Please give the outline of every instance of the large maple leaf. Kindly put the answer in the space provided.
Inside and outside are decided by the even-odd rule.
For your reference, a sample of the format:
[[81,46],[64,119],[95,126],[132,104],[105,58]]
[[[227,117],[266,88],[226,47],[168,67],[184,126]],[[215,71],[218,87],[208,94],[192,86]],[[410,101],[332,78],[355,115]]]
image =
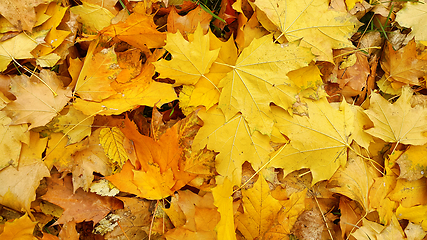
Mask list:
[[238,215],[237,220],[237,227],[240,232],[245,236],[245,239],[255,239],[263,235],[271,226],[277,214],[282,207],[278,200],[272,197],[269,187],[267,182],[261,174],[259,177],[253,188],[246,190],[242,190],[243,200],[242,198],[243,203],[244,213]]
[[193,142],[193,150],[203,149],[206,145],[208,149],[219,152],[216,159],[216,169],[219,174],[226,177],[236,185],[241,185],[242,165],[245,161],[249,161],[252,165],[254,169],[259,169],[269,158],[268,154],[273,150],[269,144],[269,138],[265,135],[260,134],[258,131],[251,133],[250,128],[243,117],[240,113],[227,121],[221,111],[216,108],[212,108],[206,112],[200,111],[199,116],[204,122],[204,126],[200,129]]
[[313,184],[319,181],[329,179],[340,166],[344,166],[347,160],[347,150],[350,146],[352,139],[351,135],[354,130],[354,116],[347,103],[343,102],[340,110],[334,109],[327,101],[325,97],[318,101],[307,100],[308,110],[308,117],[295,115],[292,118],[287,112],[280,108],[276,107],[273,108],[273,113],[277,122],[276,125],[280,131],[290,139],[290,143],[277,151],[273,156],[275,156],[270,165],[276,167],[282,168],[286,174],[295,170],[303,168],[309,168],[313,176]]
[[373,136],[380,138],[387,142],[393,142],[405,144],[422,145],[427,143],[427,138],[424,134],[427,130],[427,121],[426,117],[427,113],[427,109],[423,108],[418,105],[413,108],[410,103],[412,95],[412,90],[408,87],[404,87],[402,90],[402,94],[397,101],[393,104],[389,102],[378,94],[376,93],[372,93],[370,101],[370,107],[366,112],[374,124],[374,127],[367,130],[366,131]]
[[[71,87],[64,88],[62,82],[54,72],[45,70],[40,71],[40,78],[44,80],[43,82],[33,76],[31,78],[24,75],[14,77],[11,81],[11,92],[15,95],[17,99],[7,105],[4,109],[11,117],[14,124],[30,123],[29,129],[45,125],[60,112],[70,99],[71,93]],[[56,97],[52,91],[56,92],[57,96]]]
[[353,47],[349,39],[356,31],[360,25],[357,19],[349,14],[331,10],[329,8],[329,0],[323,0],[284,1],[279,0],[256,0],[254,4],[265,13],[258,12],[258,18],[265,28],[274,32],[278,32],[277,36],[281,35],[285,36],[288,41],[293,41],[301,39],[301,46],[310,47],[313,53],[317,56],[317,60],[328,61],[333,62],[332,49],[337,48]]
[[427,32],[425,27],[425,23],[427,19],[427,4],[423,1],[417,1],[415,2],[406,2],[405,7],[398,12],[396,16],[396,20],[400,25],[405,27],[412,28],[412,30],[410,33],[409,38],[415,37],[415,40],[427,41]]
[[264,134],[270,135],[272,130],[273,122],[269,103],[273,103],[287,109],[295,102],[296,88],[291,87],[291,82],[286,75],[289,72],[308,65],[313,58],[313,56],[308,49],[292,44],[287,46],[274,43],[271,35],[266,36],[255,40],[246,48],[243,51],[238,58],[235,66],[232,66],[232,71],[220,82],[219,86],[222,90],[219,101],[219,107],[224,113],[227,120],[233,117],[237,112],[241,112],[244,117],[248,122],[251,132],[257,130]]
[[209,71],[209,69],[218,56],[219,49],[214,50],[210,50],[210,38],[209,34],[203,35],[203,31],[199,25],[194,34],[194,41],[186,41],[180,32],[174,33],[168,33],[167,38],[167,43],[164,48],[172,55],[172,60],[168,61],[164,59],[154,63],[156,70],[160,73],[160,77],[165,78],[171,78],[175,80],[175,85],[178,86],[184,84],[195,84],[200,78],[204,77]]

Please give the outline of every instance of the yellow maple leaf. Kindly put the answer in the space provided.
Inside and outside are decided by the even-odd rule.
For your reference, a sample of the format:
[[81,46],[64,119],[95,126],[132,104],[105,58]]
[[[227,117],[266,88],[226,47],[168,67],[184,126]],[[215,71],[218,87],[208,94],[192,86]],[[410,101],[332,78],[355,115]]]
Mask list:
[[30,52],[37,58],[42,57],[47,55],[54,51],[55,49],[59,47],[59,45],[63,43],[63,42],[66,38],[71,33],[70,31],[58,30],[56,28],[52,28],[44,39],[45,43],[39,45],[34,49]]
[[[41,9],[37,9],[37,14],[41,14],[42,13],[47,16],[47,17],[46,21],[42,20],[44,17],[40,16],[41,19],[37,22],[41,22],[39,28],[44,30],[48,30],[52,29],[57,28],[63,19],[64,16],[69,8],[68,6],[61,6],[63,5],[57,2],[51,2],[50,4],[46,5]],[[42,9],[44,10],[46,11],[42,11]]]
[[[290,234],[293,227],[299,216],[305,209],[305,198],[308,190],[307,188],[301,191],[293,193],[288,200],[285,200],[282,204],[283,206],[278,213],[275,222],[265,235],[266,239],[275,239],[272,237],[277,236],[280,240],[285,235]],[[267,238],[270,237],[272,238]]]
[[124,134],[116,126],[112,128],[102,128],[99,134],[99,139],[102,146],[106,154],[112,161],[113,169],[113,173],[119,171],[127,160],[128,156],[126,151],[123,145],[125,138]]
[[47,30],[42,30],[29,35],[22,33],[12,38],[7,40],[0,43],[0,72],[4,71],[12,60],[12,58],[17,59],[31,59],[35,57],[31,53],[32,50],[37,47],[38,43],[43,41],[44,38],[48,32]]
[[394,188],[396,184],[397,175],[395,175],[388,165],[388,162],[385,163],[385,168],[386,176],[374,178],[374,183],[371,187],[369,191],[369,209],[376,209],[378,213],[380,220],[381,224],[388,224],[391,220],[391,218],[395,210],[398,205],[398,203],[390,200],[387,196]]
[[397,180],[395,188],[389,193],[388,197],[393,201],[400,202],[401,207],[409,208],[418,205],[423,205],[427,204],[427,200],[425,196],[427,192],[427,182],[424,178],[417,180],[413,181],[409,181],[405,179],[399,179]]
[[376,170],[363,159],[359,156],[357,156],[355,152],[351,151],[348,155],[348,159],[347,163],[345,167],[340,167],[335,173],[329,180],[328,187],[333,192],[339,193],[352,199],[359,202],[368,213],[369,211],[369,192],[371,187],[374,182],[374,177],[377,177],[375,173]]
[[282,206],[279,201],[273,198],[270,193],[270,189],[267,182],[262,175],[259,175],[257,182],[254,184],[253,188],[246,190],[242,190],[243,199],[242,197],[244,213],[237,216],[237,228],[243,235],[247,239],[255,239],[264,235],[265,232],[270,228],[273,223],[275,219],[277,214]]
[[313,176],[313,184],[319,181],[331,178],[334,173],[340,166],[344,166],[347,160],[347,150],[350,146],[352,139],[351,134],[354,129],[354,117],[352,112],[346,102],[342,102],[340,110],[333,108],[324,97],[318,101],[307,100],[308,112],[309,117],[294,115],[292,118],[287,112],[280,108],[274,106],[273,111],[278,129],[290,139],[290,143],[283,148],[275,152],[273,156],[277,155],[276,159],[272,160],[270,166],[283,168],[286,174],[302,168],[309,168]]
[[420,205],[406,208],[401,205],[396,209],[396,215],[401,219],[406,219],[414,223],[416,223],[421,224],[424,231],[427,231],[427,205]]
[[0,111],[0,136],[2,136],[0,143],[0,170],[10,165],[17,167],[19,162],[18,162],[21,151],[22,143],[29,144],[30,136],[28,130],[27,124],[23,124],[15,126],[11,125],[12,121],[6,114],[4,111]]
[[363,130],[374,126],[372,122],[367,115],[362,107],[355,105],[351,105],[351,110],[353,111],[354,115],[355,116],[353,137],[357,144],[366,149],[368,149],[370,145],[371,142],[374,142],[372,135],[368,134]]
[[199,150],[207,146],[208,149],[219,152],[216,158],[216,169],[219,174],[226,177],[235,185],[241,185],[242,164],[246,161],[250,162],[254,169],[259,169],[269,158],[268,154],[273,150],[269,144],[269,138],[265,135],[263,135],[258,132],[251,133],[248,125],[240,113],[226,122],[221,110],[212,107],[208,112],[200,111],[198,116],[204,121],[204,125],[198,132],[193,142],[192,150]]
[[286,75],[290,71],[306,66],[314,58],[308,49],[292,44],[287,46],[274,43],[271,35],[266,36],[255,40],[240,54],[232,71],[220,82],[219,86],[222,90],[219,101],[219,107],[225,114],[227,121],[240,111],[249,124],[251,132],[257,130],[264,134],[270,135],[272,130],[273,122],[270,107],[270,103],[274,103],[282,108],[287,109],[292,106],[297,92]]
[[82,29],[84,33],[89,34],[96,34],[97,32],[110,25],[111,19],[115,17],[109,10],[98,5],[89,3],[84,1],[81,2],[84,4],[70,8],[70,11],[75,14],[78,14],[80,18],[79,20],[83,25]]
[[175,185],[174,174],[170,168],[163,172],[160,172],[160,167],[155,164],[148,164],[147,171],[141,171],[133,170],[134,178],[134,183],[137,187],[140,192],[139,196],[146,199],[155,200],[162,199],[169,196],[174,193],[170,189]]
[[310,66],[300,68],[296,70],[289,72],[287,75],[295,84],[297,86],[302,90],[309,88],[311,88],[315,90],[317,90],[317,88],[323,84],[320,71],[318,67],[314,65],[310,65]]
[[219,222],[216,227],[217,236],[221,236],[221,239],[226,240],[236,240],[235,228],[234,223],[233,198],[232,196],[233,192],[233,185],[231,181],[227,178],[221,177],[217,177],[217,186],[212,189],[212,193],[214,197],[214,205],[219,208],[216,210],[220,213],[221,217]]
[[210,34],[203,35],[203,31],[199,24],[194,34],[194,41],[186,41],[180,32],[167,34],[166,46],[164,47],[172,56],[172,60],[168,61],[164,59],[154,63],[157,72],[159,72],[161,78],[171,78],[175,80],[175,87],[184,84],[196,84],[200,78],[206,78],[205,74],[207,74],[212,64],[218,57],[219,49],[214,50],[210,50]]
[[395,161],[399,164],[400,173],[399,177],[404,178],[410,181],[418,180],[424,176],[427,177],[427,148],[426,144],[421,146],[411,146]]
[[116,94],[116,92],[111,85],[121,70],[118,64],[116,55],[113,48],[103,50],[95,54],[95,52],[100,40],[96,40],[91,43],[82,68],[79,75],[74,92],[76,94],[83,99],[91,101],[100,101]]
[[205,77],[200,78],[195,85],[184,85],[182,90],[179,96],[180,100],[180,106],[183,111],[189,114],[198,106],[205,106],[208,110],[219,101],[220,92],[218,85],[221,79],[227,75],[232,69],[230,66],[235,64],[237,57],[237,52],[236,45],[231,37],[227,42],[223,42],[214,36],[212,32],[209,32],[210,36],[210,49],[220,49],[217,59],[213,63]]
[[382,97],[377,93],[372,93],[370,101],[370,107],[366,112],[374,124],[374,127],[365,131],[373,136],[380,138],[387,142],[393,142],[405,144],[422,145],[427,143],[427,137],[422,134],[427,131],[427,120],[425,117],[427,114],[427,110],[418,105],[413,108],[410,103],[410,100],[412,96],[412,90],[408,87],[404,87],[402,90],[402,94],[396,102],[392,104]]
[[408,37],[408,40],[415,36],[415,40],[420,41],[427,41],[427,32],[425,28],[425,24],[424,24],[427,20],[427,14],[426,16],[427,6],[425,1],[417,1],[415,2],[406,2],[404,8],[397,12],[396,17],[396,21],[402,26],[407,27],[412,29]]
[[6,222],[4,228],[3,232],[0,234],[0,238],[2,239],[15,240],[32,240],[36,239],[33,235],[33,233],[34,229],[37,224],[37,222],[32,222],[30,218],[29,218],[27,214],[26,214],[21,217],[17,219],[16,219],[12,222]]
[[317,60],[333,62],[332,49],[344,48],[353,46],[349,39],[357,30],[360,25],[359,21],[353,16],[347,13],[329,10],[329,0],[309,0],[285,2],[278,0],[257,0],[253,3],[265,14],[263,18],[262,13],[258,12],[258,18],[265,28],[272,32],[278,32],[277,37],[282,35],[290,42],[301,39],[301,45],[307,47],[311,48],[312,52],[317,56]]
[[79,142],[87,136],[90,136],[91,132],[91,126],[93,122],[94,118],[93,116],[86,116],[80,111],[71,106],[67,108],[68,112],[64,115],[59,115],[55,118],[48,124],[46,126],[50,128],[55,132],[61,132],[68,136],[68,144],[71,144]]
[[49,170],[41,160],[41,158],[46,146],[46,140],[39,138],[39,134],[32,132],[28,143],[23,146],[20,157],[19,168],[16,168],[12,166],[5,168],[0,171],[0,180],[2,183],[0,186],[0,203],[18,211],[30,211],[31,206],[31,202],[35,200],[36,196],[36,190],[44,177],[50,176]]
[[[17,99],[8,104],[3,110],[10,114],[14,124],[30,123],[29,129],[45,125],[60,112],[70,99],[71,93],[71,87],[63,88],[63,84],[55,72],[45,70],[40,71],[40,77],[45,82],[42,82],[34,76],[28,77],[25,75],[16,76],[11,79],[11,92],[15,95]],[[56,96],[52,93],[51,89],[59,95]]]
[[73,166],[73,154],[78,151],[84,149],[88,147],[87,140],[84,140],[75,144],[67,145],[68,139],[64,134],[60,133],[53,133],[50,137],[46,151],[46,155],[44,159],[45,164],[50,170],[54,166],[60,171],[68,170],[70,171]]

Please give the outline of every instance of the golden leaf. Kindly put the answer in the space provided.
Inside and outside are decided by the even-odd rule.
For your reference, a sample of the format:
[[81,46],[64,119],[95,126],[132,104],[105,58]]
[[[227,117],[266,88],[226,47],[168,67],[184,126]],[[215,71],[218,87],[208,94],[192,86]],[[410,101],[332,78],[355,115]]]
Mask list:
[[118,127],[114,127],[112,128],[102,128],[99,137],[100,142],[106,154],[112,161],[113,168],[113,172],[119,171],[127,160],[128,156],[124,147],[123,144],[125,136]]
[[276,107],[273,108],[273,113],[277,122],[276,127],[290,139],[290,143],[283,148],[273,153],[273,156],[278,154],[276,159],[272,160],[270,166],[279,167],[284,169],[285,174],[304,168],[309,168],[313,176],[313,180],[312,185],[322,180],[329,179],[340,166],[344,166],[347,160],[347,151],[352,141],[351,135],[354,129],[354,117],[352,112],[346,102],[342,102],[340,110],[334,109],[324,97],[320,101],[307,100],[308,112],[309,117],[294,115],[292,118],[287,112],[280,108]]
[[308,49],[292,44],[288,46],[281,45],[274,43],[271,35],[258,39],[254,40],[239,56],[233,69],[218,85],[222,89],[219,101],[219,108],[223,111],[227,121],[233,117],[237,112],[241,112],[244,117],[249,124],[251,133],[257,130],[264,134],[270,135],[273,127],[273,121],[269,103],[274,103],[279,106],[287,109],[292,106],[297,92],[295,88],[291,86],[291,82],[286,75],[290,71],[306,66],[314,58]]
[[390,103],[377,93],[372,93],[371,98],[371,103],[370,107],[366,112],[374,124],[374,127],[365,131],[373,136],[380,138],[387,142],[393,142],[405,144],[422,145],[427,143],[427,137],[422,134],[427,131],[427,110],[418,105],[412,109],[410,102],[412,95],[412,90],[408,87],[404,87],[402,90],[402,94],[394,104]]
[[[317,60],[333,62],[332,49],[344,48],[353,46],[349,39],[357,30],[360,25],[359,21],[353,16],[347,13],[329,10],[329,0],[309,0],[286,2],[278,0],[257,0],[253,3],[263,12],[258,12],[258,18],[265,28],[273,32],[277,31],[277,37],[282,35],[290,42],[301,39],[301,46],[307,47],[311,48],[312,52],[317,56]],[[264,17],[261,15],[263,13]]]
[[270,193],[270,189],[267,182],[262,175],[259,175],[257,182],[254,185],[254,187],[247,190],[242,190],[243,200],[242,198],[243,203],[244,213],[237,216],[237,228],[243,235],[247,239],[255,239],[264,235],[264,234],[272,225],[275,219],[277,214],[282,206],[279,201],[273,198]]

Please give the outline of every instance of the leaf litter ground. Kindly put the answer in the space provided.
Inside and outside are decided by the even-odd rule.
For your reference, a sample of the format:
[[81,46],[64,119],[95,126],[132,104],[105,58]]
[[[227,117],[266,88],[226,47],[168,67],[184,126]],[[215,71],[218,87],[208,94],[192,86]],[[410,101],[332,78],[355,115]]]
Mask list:
[[427,134],[425,79],[427,75],[427,34],[421,23],[426,21],[426,4],[422,1],[376,1],[344,0],[274,1],[270,0],[242,1],[226,0],[213,2],[88,0],[80,4],[61,1],[33,1],[19,0],[0,3],[0,134],[0,239],[392,239],[425,239],[427,231]]

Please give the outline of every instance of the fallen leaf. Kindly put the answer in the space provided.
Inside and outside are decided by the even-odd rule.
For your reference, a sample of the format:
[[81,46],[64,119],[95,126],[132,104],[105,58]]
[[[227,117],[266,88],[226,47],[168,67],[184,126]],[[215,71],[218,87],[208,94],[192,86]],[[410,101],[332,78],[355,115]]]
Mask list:
[[42,42],[48,31],[39,31],[29,35],[22,33],[12,38],[7,40],[0,43],[0,72],[2,72],[6,69],[10,62],[14,59],[30,59],[34,57],[31,52],[38,44]]
[[199,23],[205,35],[208,32],[210,23],[213,15],[211,15],[200,7],[200,5],[189,12],[184,16],[179,15],[176,11],[174,7],[172,7],[168,17],[167,29],[169,33],[176,33],[178,30],[184,36],[188,35],[187,34],[195,32],[196,29]]
[[176,211],[184,213],[185,224],[181,226],[175,226],[175,229],[169,231],[165,234],[166,238],[177,239],[184,231],[184,235],[194,234],[197,236],[204,236],[204,239],[216,239],[216,234],[214,230],[220,218],[219,214],[214,205],[214,200],[212,194],[208,193],[203,196],[200,196],[187,190],[188,191],[178,191],[172,199],[172,202],[174,210],[168,212],[173,214]]
[[415,85],[420,85],[419,78],[423,77],[427,72],[427,60],[422,60],[417,58],[416,45],[415,40],[412,40],[404,47],[396,51],[393,49],[392,44],[387,44],[388,48],[385,48],[383,61],[382,59],[381,64],[381,68],[385,71],[386,75],[386,79],[391,82],[396,81],[400,83]]
[[90,136],[91,132],[91,126],[93,122],[94,118],[93,116],[88,116],[77,110],[72,106],[67,108],[68,112],[64,115],[59,115],[50,122],[47,126],[52,128],[53,132],[61,132],[66,135],[67,135],[68,139],[68,144],[73,144],[82,141],[85,137]]
[[418,180],[424,176],[427,177],[427,145],[421,146],[412,146],[401,155],[396,161],[398,164],[400,169],[400,173],[399,177],[412,181]]
[[358,240],[362,240],[377,239],[376,237],[385,227],[375,222],[370,221],[363,218],[363,223],[361,227],[357,229],[354,233],[353,233],[350,235],[354,237]]
[[107,176],[106,179],[108,180],[121,191],[137,195],[140,195],[141,193],[138,189],[138,188],[133,181],[134,177],[134,166],[129,162],[131,161],[127,161],[123,166],[120,172],[110,176]]
[[377,93],[372,93],[370,103],[370,107],[366,112],[369,117],[374,124],[374,127],[366,130],[366,132],[387,142],[393,142],[405,144],[422,145],[427,143],[427,138],[422,133],[427,131],[427,125],[425,117],[427,110],[419,106],[411,107],[410,102],[412,95],[412,90],[408,87],[404,87],[402,90],[402,94],[396,102],[392,104],[382,97]]
[[[325,0],[316,0],[312,1],[306,0],[299,2],[284,3],[279,0],[257,0],[253,3],[266,15],[265,20],[258,14],[258,18],[265,28],[271,31],[278,32],[277,36],[284,36],[290,42],[301,39],[301,46],[311,48],[312,52],[316,55],[318,61],[326,61],[333,62],[332,49],[354,47],[348,39],[353,35],[360,25],[359,21],[355,17],[345,13],[334,11],[329,9],[329,1]],[[268,24],[266,21],[272,21]]]
[[295,115],[292,117],[285,111],[279,107],[272,108],[276,121],[277,128],[285,135],[291,139],[290,143],[273,153],[274,158],[268,166],[280,167],[284,169],[285,174],[304,168],[309,168],[313,176],[313,180],[312,185],[322,180],[329,179],[340,166],[344,166],[347,160],[347,151],[352,140],[351,135],[354,130],[354,117],[346,102],[342,102],[339,110],[335,109],[329,104],[325,98],[318,101],[307,100],[308,110],[308,117]]
[[21,0],[17,1],[11,0],[5,0],[2,4],[0,8],[0,14],[3,16],[17,28],[21,31],[32,31],[32,29],[36,23],[36,17],[35,8],[39,5],[49,1],[43,0]]
[[218,185],[212,189],[212,193],[214,197],[214,206],[218,207],[218,211],[222,217],[216,227],[217,236],[221,236],[222,239],[227,240],[235,240],[236,238],[234,221],[233,200],[232,196],[233,192],[233,184],[228,178],[218,177],[217,180]]
[[79,15],[79,20],[83,25],[82,29],[84,29],[84,33],[94,35],[106,27],[110,25],[111,20],[115,16],[108,10],[98,5],[89,3],[82,1],[83,4],[70,8],[71,12]]
[[289,71],[306,66],[313,58],[308,49],[300,47],[295,44],[287,46],[276,44],[274,43],[271,35],[254,40],[239,56],[233,69],[226,77],[222,79],[219,85],[222,89],[219,102],[219,108],[223,111],[227,121],[240,111],[250,126],[250,132],[259,131],[263,134],[271,135],[273,123],[270,105],[271,102],[285,109],[289,108],[295,100],[296,90],[290,86],[290,82],[286,75]]
[[180,106],[184,113],[187,113],[187,115],[193,111],[195,107],[204,106],[209,109],[219,102],[220,91],[218,85],[221,79],[227,75],[227,73],[231,71],[230,65],[234,65],[237,58],[237,50],[235,44],[231,38],[225,43],[213,36],[212,32],[209,32],[210,36],[210,49],[219,49],[218,57],[213,63],[205,77],[199,79],[195,85],[184,85],[179,97],[180,101]]
[[427,32],[424,27],[424,23],[427,19],[425,14],[427,7],[423,1],[418,2],[406,2],[404,8],[397,12],[396,17],[396,21],[402,26],[407,27],[413,29],[410,33],[409,38],[415,37],[415,40],[420,41],[427,41]]
[[173,172],[170,168],[165,171],[161,172],[159,167],[152,163],[150,163],[154,165],[148,165],[147,171],[139,171],[133,170],[134,175],[133,182],[137,187],[140,192],[139,196],[146,199],[155,200],[162,199],[167,197],[173,194],[171,190],[175,183]]
[[109,157],[112,162],[113,168],[113,173],[120,170],[125,163],[128,159],[127,153],[123,145],[125,140],[124,135],[117,126],[112,128],[101,128],[99,135],[99,140],[104,150],[107,157]]
[[6,222],[5,225],[4,229],[0,236],[2,239],[15,240],[32,240],[36,239],[33,235],[33,233],[34,229],[37,224],[37,222],[32,222],[30,218],[29,218],[27,214],[26,214],[21,217],[17,219],[16,219],[12,222]]
[[[54,72],[46,70],[42,70],[40,73],[40,78],[45,82],[42,82],[34,76],[30,78],[25,75],[17,76],[11,79],[11,92],[15,95],[17,99],[6,106],[3,110],[7,112],[11,117],[14,125],[15,124],[31,123],[28,129],[46,125],[53,117],[57,116],[62,109],[67,103],[71,94],[71,88],[64,88],[60,80]],[[54,91],[57,95],[56,97],[52,91]]]
[[305,210],[305,205],[304,201],[307,193],[307,189],[299,192],[293,193],[288,200],[282,201],[282,207],[278,213],[274,223],[272,226],[264,236],[265,238],[274,239],[286,239],[291,232],[293,226],[297,220],[298,216]]
[[249,161],[252,165],[254,169],[258,170],[261,166],[265,164],[268,159],[268,155],[273,149],[268,143],[268,137],[256,131],[252,135],[248,125],[242,115],[238,114],[233,118],[227,121],[219,108],[211,108],[208,112],[200,111],[198,115],[204,122],[204,124],[197,134],[193,142],[192,149],[196,151],[202,149],[206,146],[209,149],[220,153],[216,157],[215,167],[219,174],[231,181],[233,185],[240,185],[241,181],[241,166],[245,161]]
[[53,133],[50,137],[46,150],[46,156],[43,158],[46,165],[50,170],[54,166],[60,171],[64,171],[66,170],[71,171],[73,164],[74,160],[72,155],[78,151],[82,150],[88,147],[88,140],[84,140],[75,144],[67,145],[68,140],[66,136],[61,133]]
[[27,130],[29,129],[26,124],[17,125],[15,126],[11,125],[13,121],[8,117],[4,111],[0,111],[0,134],[2,137],[0,141],[0,170],[11,165],[16,168],[20,162],[18,162],[21,151],[22,143],[29,144],[30,138],[30,134]]
[[[210,35],[208,34],[204,35],[201,27],[199,25],[194,34],[194,40],[190,42],[184,39],[184,38],[180,32],[175,33],[168,33],[165,48],[172,56],[172,60],[168,61],[162,58],[159,62],[152,63],[156,66],[156,71],[160,73],[160,78],[171,78],[175,80],[175,87],[184,84],[195,84],[201,78],[205,78],[205,74],[209,73],[209,69],[218,56],[219,49],[214,50],[210,50]],[[194,51],[195,48],[199,51]]]
[[413,222],[409,222],[404,231],[408,239],[418,240],[422,240],[426,235],[426,232],[422,229],[421,225],[412,223]]
[[101,129],[96,129],[89,138],[87,143],[88,147],[80,150],[78,148],[76,152],[72,154],[73,158],[72,171],[73,192],[74,192],[81,187],[84,191],[88,191],[91,184],[94,179],[94,172],[99,173],[106,177],[111,175],[113,167],[109,159],[105,154],[104,150],[101,145],[99,141],[99,134]]
[[73,195],[73,189],[71,176],[67,176],[62,179],[57,175],[53,175],[47,179],[48,189],[47,193],[41,198],[64,208],[64,211],[61,217],[57,220],[56,224],[63,224],[74,221],[76,222],[89,221],[98,222],[108,214],[112,210],[123,208],[122,202],[112,197],[105,197],[92,193],[85,192],[81,189],[78,189]]
[[361,227],[361,222],[359,221],[363,216],[363,209],[359,207],[358,203],[349,199],[345,197],[340,197],[339,207],[341,215],[340,218],[340,226],[342,231],[342,235],[343,239],[348,236],[357,229],[355,226]]
[[427,199],[424,197],[427,192],[427,179],[423,178],[413,181],[409,181],[405,179],[398,179],[395,188],[389,193],[388,197],[392,200],[400,203],[401,207],[409,208],[418,205],[423,205],[427,204]]
[[339,193],[345,196],[358,202],[363,207],[366,212],[370,212],[369,205],[369,190],[374,182],[373,178],[378,177],[376,170],[368,163],[362,158],[352,151],[348,153],[348,158],[347,163],[345,167],[340,167],[335,173],[329,180],[328,186],[332,192]]
[[86,101],[79,98],[73,103],[74,107],[87,115],[91,115],[101,113],[104,115],[117,115],[129,110],[136,108],[141,105],[149,106],[153,107],[155,104],[160,105],[175,100],[177,97],[172,85],[164,83],[153,81],[152,77],[154,74],[154,67],[149,61],[140,73],[141,74],[129,82],[117,85],[115,87],[117,91],[110,97],[101,101],[101,102]]
[[64,224],[63,223],[63,227],[61,230],[59,234],[60,239],[78,240],[80,235],[76,230],[76,223],[75,221],[71,221]]
[[243,199],[242,199],[244,212],[237,216],[237,228],[243,235],[247,239],[255,239],[261,236],[272,226],[273,222],[282,206],[279,201],[275,199],[271,196],[269,187],[267,182],[262,175],[259,175],[257,182],[254,185],[254,187],[247,190],[242,190]]
[[0,203],[18,211],[25,211],[30,212],[30,208],[31,202],[35,200],[36,196],[36,190],[44,177],[50,176],[49,171],[45,164],[41,160],[42,154],[46,146],[46,140],[40,139],[37,133],[31,133],[27,144],[23,145],[20,158],[19,169],[12,166],[8,166],[0,171],[0,180],[2,183],[0,186]]
[[95,41],[91,43],[82,68],[79,75],[74,92],[81,98],[91,101],[100,101],[113,95],[117,92],[112,88],[111,83],[114,81],[121,70],[117,62],[117,57],[113,49],[113,48],[103,50],[97,53],[94,53],[99,41]]
[[118,197],[124,204],[124,208],[115,210],[114,213],[120,217],[118,221],[119,225],[117,224],[113,230],[105,235],[104,236],[106,240],[119,239],[126,238],[126,236],[131,236],[139,239],[143,239],[147,237],[149,232],[149,228],[152,218],[150,209],[150,201],[142,199],[137,198],[123,197]]
[[101,34],[112,37],[116,37],[123,41],[124,41],[135,47],[139,48],[140,50],[144,50],[148,48],[159,48],[164,46],[164,42],[167,34],[157,31],[157,27],[153,20],[153,16],[150,16],[143,13],[135,12],[128,17],[125,22],[120,22],[116,24],[106,27]]

